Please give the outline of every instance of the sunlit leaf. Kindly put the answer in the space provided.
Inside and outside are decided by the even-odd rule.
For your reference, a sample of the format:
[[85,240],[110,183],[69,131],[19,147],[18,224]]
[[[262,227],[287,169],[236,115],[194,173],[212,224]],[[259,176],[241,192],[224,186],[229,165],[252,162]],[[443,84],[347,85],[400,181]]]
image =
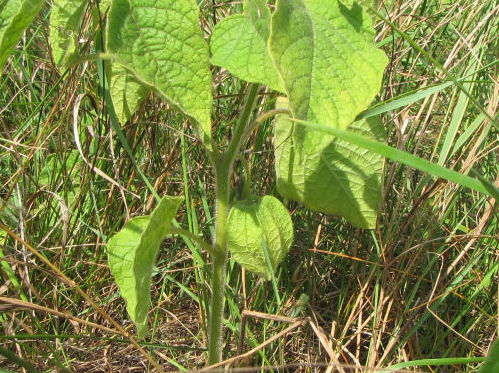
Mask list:
[[[379,141],[383,139],[383,127],[377,118],[354,122],[355,117],[371,103],[380,88],[383,71],[387,63],[386,55],[374,46],[374,32],[371,19],[359,4],[355,2],[348,4],[335,0],[279,0],[273,17],[269,48],[272,57],[283,80],[288,101],[281,99],[277,106],[291,109],[294,118],[317,122],[332,128],[340,128],[366,135]],[[279,116],[276,122],[275,154],[278,192],[285,197],[299,201],[311,209],[345,217],[350,223],[363,228],[374,228],[381,194],[380,186],[382,158],[376,154],[288,120],[286,116]]]
[[113,0],[109,15],[107,33],[107,49],[115,62],[121,64],[134,75],[138,81],[156,91],[161,97],[197,122],[202,139],[207,140],[211,139],[211,127],[212,85],[208,46],[203,37],[199,24],[199,10],[195,0]]
[[[350,223],[362,228],[374,228],[381,197],[381,180],[383,157],[376,153],[320,132],[307,129],[305,125],[294,123],[285,115],[279,115],[275,122],[275,149],[277,181],[278,192],[283,196],[301,202],[310,209],[330,214],[339,215],[347,219]],[[380,141],[384,140],[384,129],[378,116],[350,124],[348,130]],[[280,102],[278,106],[284,106],[285,102]]]
[[228,220],[227,235],[228,247],[234,259],[240,264],[250,271],[264,275],[268,278],[270,274],[265,259],[262,246],[262,238],[267,248],[272,266],[274,271],[286,255],[293,241],[293,228],[290,214],[278,199],[270,196],[264,196],[263,198],[253,197],[248,200],[236,202],[231,209]]
[[181,198],[165,196],[160,202],[151,215],[136,217],[128,221],[123,228],[110,239],[108,245],[108,260],[111,271],[120,289],[121,294],[127,303],[127,311],[137,327],[139,337],[145,336],[147,332],[147,316],[150,305],[150,291],[151,277],[154,264],[161,243],[169,231],[173,219],[182,200]]
[[272,18],[272,29],[269,44],[270,53],[282,78],[292,111],[295,117],[344,129],[355,119],[356,115],[367,107],[380,89],[383,72],[388,60],[384,52],[374,47],[374,32],[371,19],[357,2],[349,8],[339,0],[278,0],[277,8]]
[[54,61],[59,68],[63,67],[69,57],[75,50],[77,45],[79,32],[83,15],[88,3],[86,0],[54,0],[50,18],[50,40]]

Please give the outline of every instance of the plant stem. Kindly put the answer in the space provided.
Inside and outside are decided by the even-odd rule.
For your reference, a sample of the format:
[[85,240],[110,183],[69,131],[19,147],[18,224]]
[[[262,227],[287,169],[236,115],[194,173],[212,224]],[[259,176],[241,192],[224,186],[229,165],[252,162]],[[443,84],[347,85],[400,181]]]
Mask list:
[[208,363],[213,364],[221,360],[222,342],[222,332],[224,301],[226,260],[227,254],[225,233],[228,213],[229,197],[229,174],[226,170],[220,169],[221,162],[215,166],[216,172],[216,192],[217,196],[216,207],[215,253],[213,260],[211,278],[212,295],[210,312],[209,316],[208,357]]
[[208,365],[217,363],[221,361],[222,345],[222,333],[224,306],[225,300],[224,296],[225,292],[225,278],[227,254],[227,250],[226,235],[228,212],[230,200],[230,178],[232,173],[234,162],[236,158],[243,141],[243,136],[248,125],[254,107],[256,102],[259,85],[249,85],[245,102],[226,154],[220,159],[216,159],[214,164],[216,177],[216,223],[213,261],[211,283],[212,291],[211,308],[209,317],[208,354]]

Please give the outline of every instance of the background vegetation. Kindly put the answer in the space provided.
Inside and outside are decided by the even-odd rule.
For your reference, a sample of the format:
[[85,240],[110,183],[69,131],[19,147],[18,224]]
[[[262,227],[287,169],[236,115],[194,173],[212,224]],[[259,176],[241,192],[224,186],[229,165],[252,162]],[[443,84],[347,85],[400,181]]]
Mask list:
[[[83,62],[59,74],[51,60],[48,23],[50,8],[48,2],[32,26],[27,30],[0,78],[0,275],[3,281],[0,289],[0,367],[16,371],[22,363],[26,369],[97,372],[150,369],[146,358],[57,272],[43,263],[37,255],[47,259],[133,335],[135,331],[107,267],[106,240],[132,216],[147,214],[156,204],[148,183],[160,194],[186,196],[178,219],[193,232],[209,236],[212,226],[213,176],[203,152],[184,118],[150,95],[122,130],[135,158],[130,158],[109,122],[102,96],[103,77],[95,62]],[[311,212],[292,202],[286,202],[295,224],[295,241],[286,261],[279,267],[275,285],[249,274],[231,261],[228,276],[225,356],[237,355],[243,309],[288,317],[308,316],[312,322],[295,329],[242,361],[242,366],[256,368],[286,366],[289,371],[325,371],[327,363],[335,363],[337,370],[349,371],[344,365],[399,368],[438,372],[473,371],[498,335],[498,290],[499,222],[495,200],[387,160],[385,164],[382,207],[376,231],[354,229],[342,219]],[[498,64],[499,7],[494,0],[414,0],[380,3],[378,9],[457,78],[496,122],[495,127],[468,97],[441,71],[382,20],[377,23],[377,41],[390,58],[379,100],[390,145],[474,177],[477,173],[499,186],[497,111],[499,104]],[[152,334],[140,344],[167,370],[202,368],[205,351],[207,291],[198,285],[210,267],[200,247],[188,246],[179,238],[165,241],[153,280]],[[230,129],[241,103],[244,85],[223,71],[214,68],[215,118],[212,129],[220,141],[230,138]],[[276,194],[272,154],[272,123],[268,120],[257,129],[251,139],[250,167],[255,194]],[[247,319],[241,352],[248,351],[289,326],[286,322],[259,318],[251,315]],[[201,1],[203,30],[207,33],[221,17],[241,10],[239,2]],[[90,3],[81,34],[80,54],[90,54],[101,30],[92,28]],[[268,110],[275,103],[275,93],[266,91],[260,95],[258,111]],[[245,184],[241,177],[233,180],[236,196]],[[432,358],[411,368],[406,362]]]

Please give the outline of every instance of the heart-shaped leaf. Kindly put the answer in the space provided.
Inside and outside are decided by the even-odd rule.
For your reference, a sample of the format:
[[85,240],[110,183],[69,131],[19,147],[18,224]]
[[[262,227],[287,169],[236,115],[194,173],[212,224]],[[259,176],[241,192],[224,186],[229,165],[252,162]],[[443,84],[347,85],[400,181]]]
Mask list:
[[113,0],[109,15],[107,31],[107,50],[113,56],[114,62],[121,64],[134,75],[137,80],[155,90],[161,97],[197,122],[200,135],[203,140],[209,142],[211,138],[211,127],[212,85],[208,46],[203,37],[199,24],[199,10],[195,0]]
[[166,196],[160,202],[150,216],[144,216],[136,217],[128,221],[121,230],[110,239],[108,245],[108,260],[111,271],[120,289],[121,294],[127,303],[127,311],[137,327],[139,337],[145,336],[147,332],[147,316],[150,305],[150,286],[153,267],[161,242],[168,233],[173,219],[183,198]]
[[236,261],[250,271],[265,275],[268,279],[270,275],[266,262],[262,246],[262,238],[265,243],[273,269],[274,271],[280,262],[284,259],[293,241],[293,228],[290,214],[278,199],[270,196],[264,196],[263,198],[253,197],[248,200],[236,202],[231,209],[228,219],[227,236],[227,242],[229,250]]
[[[316,122],[328,126],[355,131],[379,140],[384,138],[383,127],[377,118],[352,123],[358,113],[366,108],[374,98],[380,87],[382,75],[387,62],[385,54],[374,46],[374,33],[371,19],[356,1],[348,7],[344,2],[336,0],[279,0],[272,21],[272,28],[269,44],[270,53],[284,82],[289,101],[282,99],[278,102],[278,107],[290,108],[295,118]],[[340,140],[316,132],[289,120],[286,116],[279,116],[276,121],[275,154],[279,193],[288,198],[300,201],[306,206],[314,210],[344,216],[350,223],[363,228],[374,228],[381,194],[380,185],[382,158],[378,155]]]

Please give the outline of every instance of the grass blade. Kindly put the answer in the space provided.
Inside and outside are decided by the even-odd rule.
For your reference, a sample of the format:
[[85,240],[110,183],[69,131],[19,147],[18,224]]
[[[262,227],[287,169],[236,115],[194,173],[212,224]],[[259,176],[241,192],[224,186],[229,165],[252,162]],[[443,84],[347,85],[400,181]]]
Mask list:
[[380,142],[374,141],[357,134],[319,124],[295,119],[291,119],[296,122],[304,124],[308,127],[337,137],[343,140],[382,155],[393,160],[404,164],[438,177],[458,184],[468,188],[491,196],[499,200],[499,190],[491,183],[484,180],[477,180],[450,169],[435,164],[406,152],[397,149]]

